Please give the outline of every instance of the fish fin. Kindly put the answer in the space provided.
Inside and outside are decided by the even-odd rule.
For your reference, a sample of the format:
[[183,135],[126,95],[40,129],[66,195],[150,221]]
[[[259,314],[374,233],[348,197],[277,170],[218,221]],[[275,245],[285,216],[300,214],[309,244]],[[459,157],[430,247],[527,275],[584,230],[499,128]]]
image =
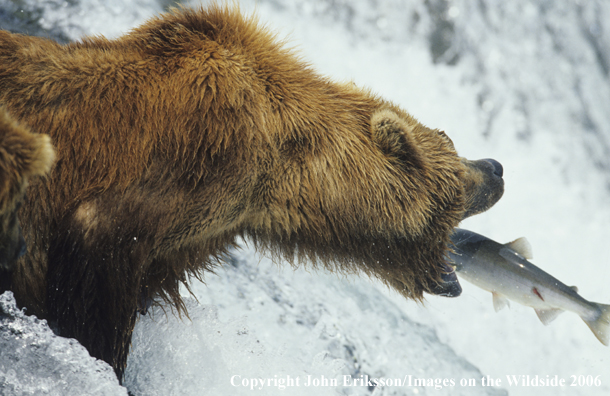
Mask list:
[[575,286],[570,286],[570,287],[574,292],[578,293],[578,288]]
[[493,301],[493,305],[496,312],[500,311],[502,309],[507,306],[510,307],[510,305],[509,301],[506,297],[495,292],[492,292]]
[[610,305],[601,304],[597,303],[592,303],[600,309],[600,315],[593,320],[589,320],[583,319],[600,342],[606,346],[610,346]]
[[543,310],[539,309],[535,309],[535,311],[537,315],[541,322],[545,325],[549,325],[552,321],[556,319],[558,315],[565,311],[560,309],[556,309],[552,308],[553,309],[547,309]]
[[505,244],[505,246],[513,250],[518,253],[526,259],[530,260],[533,259],[533,254],[531,245],[525,237],[521,237],[511,242]]

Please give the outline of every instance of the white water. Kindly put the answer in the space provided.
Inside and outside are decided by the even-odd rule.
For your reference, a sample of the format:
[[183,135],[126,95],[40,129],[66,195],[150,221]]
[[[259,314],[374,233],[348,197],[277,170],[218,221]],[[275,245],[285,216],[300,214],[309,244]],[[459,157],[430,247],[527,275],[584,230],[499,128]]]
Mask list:
[[[602,23],[610,19],[610,6],[601,1],[510,2],[432,1],[294,1],[287,4],[270,0],[257,2],[260,19],[300,48],[303,56],[323,74],[364,85],[401,105],[425,124],[447,131],[461,155],[472,159],[490,157],[499,160],[505,167],[506,194],[491,211],[464,222],[462,226],[503,242],[525,235],[534,246],[534,263],[567,284],[577,285],[583,298],[610,304],[607,281],[610,277],[606,248],[610,235],[610,209],[608,152],[610,133],[610,87],[607,67],[610,62],[610,28]],[[207,284],[192,285],[199,303],[189,299],[192,322],[158,312],[139,321],[125,383],[133,394],[185,395],[224,394],[399,394],[494,394],[495,390],[481,386],[481,375],[501,380],[500,387],[515,395],[604,395],[610,393],[610,349],[601,345],[577,316],[567,312],[545,328],[531,309],[513,303],[510,310],[494,313],[490,294],[463,282],[464,294],[458,299],[431,297],[421,307],[370,281],[275,266],[246,248],[235,256],[234,264],[206,278]],[[146,2],[121,10],[120,2],[83,1],[62,13],[42,2],[46,25],[77,39],[81,32],[116,35],[127,30],[159,6]],[[275,378],[295,377],[330,378],[347,374],[392,378],[410,375],[421,378],[457,380],[458,384],[437,390],[432,387],[379,387],[371,393],[367,387],[295,387],[282,391],[276,388],[255,392],[231,385],[231,376]],[[509,386],[506,375],[555,376],[566,381],[566,387]],[[428,38],[443,15],[446,52],[435,51],[441,62],[433,63]],[[477,387],[459,387],[461,378],[477,378]],[[577,386],[588,377],[600,379],[600,386]],[[7,376],[2,377],[6,364],[0,358],[0,386]],[[244,1],[241,6],[248,12],[255,3]],[[429,4],[445,10],[431,13]]]

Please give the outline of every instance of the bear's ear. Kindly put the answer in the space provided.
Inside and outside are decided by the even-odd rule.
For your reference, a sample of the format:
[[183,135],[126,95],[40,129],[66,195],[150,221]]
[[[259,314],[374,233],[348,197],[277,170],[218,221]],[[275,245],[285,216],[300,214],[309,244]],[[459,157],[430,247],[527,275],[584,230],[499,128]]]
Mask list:
[[397,158],[404,162],[414,165],[420,164],[420,155],[418,147],[413,140],[413,136],[414,126],[393,111],[388,109],[375,111],[371,118],[371,125],[372,137],[375,142],[384,153],[390,157]]

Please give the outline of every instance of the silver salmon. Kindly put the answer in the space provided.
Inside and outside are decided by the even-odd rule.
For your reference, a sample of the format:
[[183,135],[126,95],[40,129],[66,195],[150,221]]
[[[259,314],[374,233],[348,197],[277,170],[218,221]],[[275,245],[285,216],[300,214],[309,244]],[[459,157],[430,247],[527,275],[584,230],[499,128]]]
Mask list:
[[524,237],[506,244],[500,244],[482,235],[467,230],[456,228],[451,237],[454,252],[450,253],[450,260],[458,273],[458,277],[492,293],[494,309],[498,311],[508,305],[508,299],[533,308],[543,324],[547,325],[563,311],[575,312],[587,324],[599,341],[608,346],[610,342],[610,305],[589,302],[578,294],[578,288],[566,285],[527,260],[532,258],[531,247]]

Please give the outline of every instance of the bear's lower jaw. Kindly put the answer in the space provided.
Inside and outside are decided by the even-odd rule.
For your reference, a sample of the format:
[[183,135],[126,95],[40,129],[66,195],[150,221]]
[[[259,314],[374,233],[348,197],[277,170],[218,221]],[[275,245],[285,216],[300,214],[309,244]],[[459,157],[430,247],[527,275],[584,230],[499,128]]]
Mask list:
[[429,293],[445,297],[456,297],[460,296],[462,292],[462,288],[460,284],[454,269],[447,263],[440,264],[443,269],[443,273],[441,275],[441,282],[437,283],[430,289]]

